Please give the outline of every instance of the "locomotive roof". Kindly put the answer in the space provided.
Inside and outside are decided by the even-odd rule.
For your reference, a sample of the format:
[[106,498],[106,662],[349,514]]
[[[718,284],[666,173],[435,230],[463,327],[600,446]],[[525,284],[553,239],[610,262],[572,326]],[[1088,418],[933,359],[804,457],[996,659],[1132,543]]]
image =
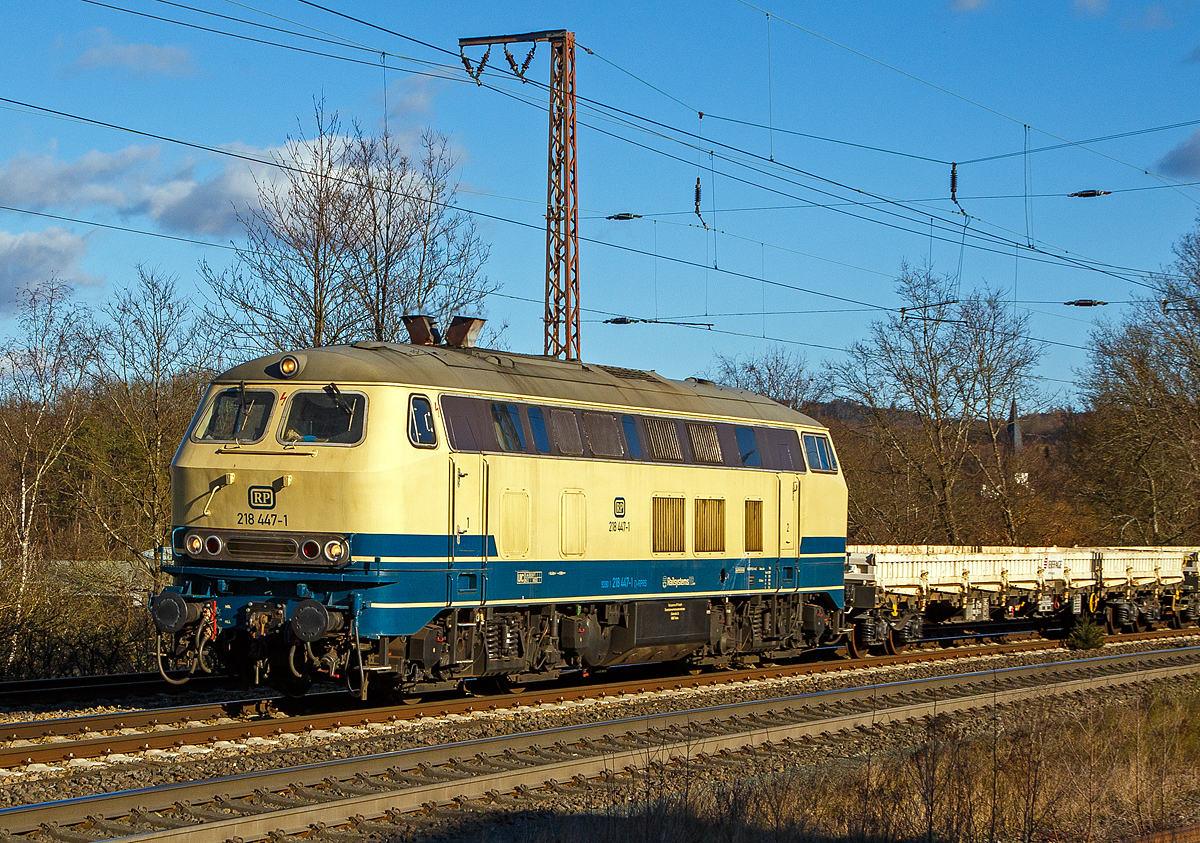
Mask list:
[[694,378],[679,381],[665,378],[653,372],[484,349],[361,341],[354,344],[310,349],[291,354],[304,360],[302,369],[292,381],[279,374],[278,363],[286,355],[281,353],[254,359],[226,371],[214,379],[216,383],[276,381],[282,383],[390,383],[410,385],[443,391],[468,391],[520,396],[535,400],[590,403],[643,408],[654,411],[725,416],[774,423],[822,427],[817,421],[759,394]]

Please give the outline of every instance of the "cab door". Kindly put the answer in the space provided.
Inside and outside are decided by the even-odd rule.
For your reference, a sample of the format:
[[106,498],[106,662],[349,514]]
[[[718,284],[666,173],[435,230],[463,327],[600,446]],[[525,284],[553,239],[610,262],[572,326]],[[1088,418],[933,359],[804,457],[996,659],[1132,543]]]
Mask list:
[[785,590],[795,589],[798,585],[798,558],[800,542],[800,524],[799,520],[801,484],[800,475],[790,474],[779,474],[778,478],[779,492],[779,557],[775,580],[778,588]]
[[482,604],[486,599],[488,551],[487,499],[488,463],[482,454],[457,453],[450,457],[450,488],[451,492],[449,534],[448,604]]

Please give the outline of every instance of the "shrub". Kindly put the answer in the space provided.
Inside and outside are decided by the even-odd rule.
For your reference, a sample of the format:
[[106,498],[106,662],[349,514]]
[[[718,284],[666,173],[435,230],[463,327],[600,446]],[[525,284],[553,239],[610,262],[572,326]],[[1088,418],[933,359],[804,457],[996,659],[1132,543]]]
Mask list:
[[1090,618],[1084,617],[1077,621],[1071,631],[1065,645],[1072,650],[1093,650],[1101,648],[1105,642],[1104,630]]

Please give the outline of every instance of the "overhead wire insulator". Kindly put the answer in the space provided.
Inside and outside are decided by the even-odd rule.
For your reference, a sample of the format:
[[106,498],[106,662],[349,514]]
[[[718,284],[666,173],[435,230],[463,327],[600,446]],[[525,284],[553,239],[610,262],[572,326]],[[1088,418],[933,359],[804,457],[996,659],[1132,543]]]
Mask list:
[[702,189],[701,182],[701,178],[698,176],[696,180],[695,193],[695,214],[700,220],[703,226],[707,230],[709,228],[701,213],[701,193]]
[[525,78],[525,74],[534,56],[537,42],[535,41],[523,63],[518,67],[516,60],[509,50],[507,44],[503,45],[506,58],[512,71],[524,84],[529,81]]
[[1088,307],[1104,306],[1108,305],[1108,302],[1091,299],[1079,299],[1063,303],[1067,306]]
[[482,86],[481,76],[487,64],[490,55],[491,45],[488,46],[478,65],[473,67],[470,61],[460,47],[460,56],[466,70],[471,77],[476,81],[477,85]]
[[1110,195],[1112,191],[1107,191],[1092,189],[1088,189],[1068,194],[1068,197],[1077,198],[1094,198],[1105,195]]
[[957,199],[958,177],[956,162],[951,162],[950,189],[951,199],[958,208],[964,217],[970,218]]

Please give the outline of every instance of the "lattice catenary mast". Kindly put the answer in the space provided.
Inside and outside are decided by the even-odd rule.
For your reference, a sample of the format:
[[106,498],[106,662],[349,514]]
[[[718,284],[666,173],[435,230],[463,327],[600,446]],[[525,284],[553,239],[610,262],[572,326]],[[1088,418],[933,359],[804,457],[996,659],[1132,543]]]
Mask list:
[[[549,121],[546,251],[545,355],[577,360],[580,356],[580,335],[578,269],[578,236],[576,136],[575,40],[574,33],[563,30],[557,30],[489,37],[459,39],[460,52],[464,47],[488,45],[488,51],[474,68],[464,54],[463,60],[468,72],[479,82],[492,45],[503,44],[511,70],[523,81],[537,42],[547,41],[552,49]],[[510,43],[533,43],[533,47],[520,68],[507,48]]]

